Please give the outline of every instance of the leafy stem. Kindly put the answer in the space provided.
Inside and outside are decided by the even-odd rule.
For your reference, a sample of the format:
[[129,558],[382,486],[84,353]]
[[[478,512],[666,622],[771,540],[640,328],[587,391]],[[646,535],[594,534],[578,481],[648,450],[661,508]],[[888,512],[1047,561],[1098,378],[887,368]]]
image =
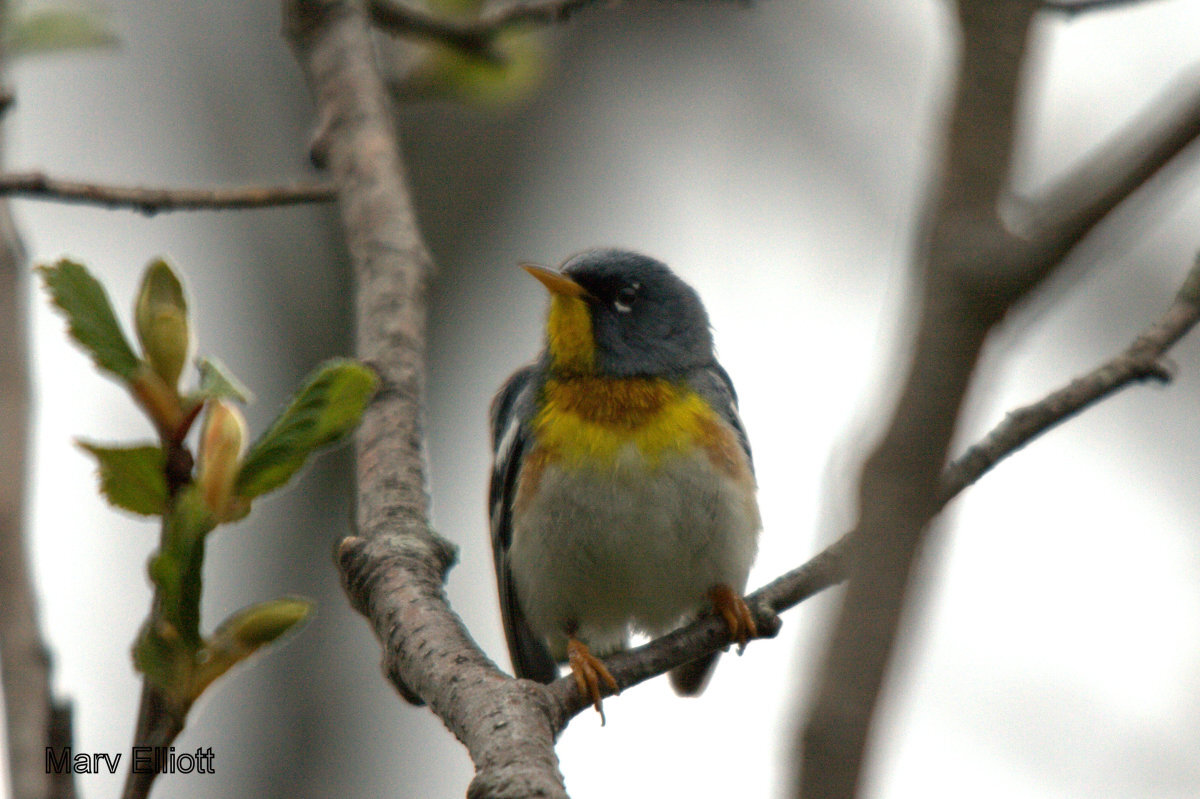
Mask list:
[[[205,636],[200,618],[204,556],[209,535],[222,524],[245,518],[255,498],[286,485],[316,450],[340,441],[355,428],[379,381],[374,372],[357,362],[333,359],[316,370],[260,438],[247,447],[246,423],[237,404],[247,402],[248,392],[214,359],[197,360],[197,389],[181,394],[179,384],[192,344],[185,293],[178,275],[162,258],[147,266],[135,305],[134,321],[139,350],[135,350],[118,322],[103,286],[81,265],[67,260],[38,268],[53,302],[67,317],[69,334],[90,356],[98,369],[125,387],[156,430],[158,442],[127,445],[79,443],[98,462],[101,492],[116,508],[160,519],[160,543],[146,569],[154,590],[153,604],[133,646],[134,665],[144,678],[134,746],[167,747],[183,729],[190,706],[209,685],[229,669],[300,625],[313,610],[310,601],[288,596],[240,609]],[[157,773],[130,770],[123,794],[128,799],[147,796]],[[197,420],[201,420],[195,454],[188,440]]]

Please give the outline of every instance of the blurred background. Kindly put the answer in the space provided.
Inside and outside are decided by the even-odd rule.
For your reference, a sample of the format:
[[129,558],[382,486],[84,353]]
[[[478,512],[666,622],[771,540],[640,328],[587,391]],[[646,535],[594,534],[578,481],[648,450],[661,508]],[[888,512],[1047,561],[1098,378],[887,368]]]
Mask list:
[[[936,162],[941,118],[957,49],[950,3],[921,0],[737,4],[641,2],[593,10],[543,39],[540,78],[509,105],[407,104],[398,115],[421,226],[439,265],[431,319],[430,454],[436,528],[461,547],[447,590],[484,650],[507,669],[486,529],[486,405],[503,378],[538,350],[545,292],[514,265],[523,260],[552,264],[585,247],[617,244],[663,258],[698,289],[709,308],[721,358],[736,380],[757,466],[765,527],[752,587],[803,561],[850,524],[857,462],[882,425],[897,369],[916,222]],[[918,601],[874,736],[867,795],[878,797],[1197,797],[1200,781],[1200,337],[1174,350],[1179,379],[1169,389],[1134,388],[1026,448],[950,507],[924,560]],[[380,675],[377,641],[342,598],[330,552],[350,528],[350,453],[322,457],[296,487],[257,504],[254,515],[210,539],[204,613],[209,626],[245,604],[292,592],[318,600],[317,618],[299,635],[220,680],[197,705],[176,749],[213,748],[216,774],[163,776],[156,797],[462,797],[472,772],[464,751],[429,711],[404,705]],[[6,119],[7,167],[111,183],[177,186],[270,183],[316,177],[306,162],[312,102],[282,37],[275,0],[202,3],[105,0],[120,49],[20,60],[11,75],[18,102]],[[93,268],[126,314],[144,263],[165,253],[187,277],[200,353],[221,357],[257,394],[249,422],[259,432],[303,375],[324,357],[351,352],[347,260],[333,207],[143,216],[32,201],[13,204],[33,264],[71,255]],[[55,654],[54,687],[74,703],[76,752],[129,752],[138,688],[128,649],[150,603],[145,563],[158,538],[154,524],[109,510],[96,495],[93,464],[71,443],[76,436],[105,442],[149,438],[152,432],[119,389],[95,374],[29,280],[35,410],[28,510],[44,631]],[[590,712],[573,721],[558,746],[568,789],[576,799],[617,795],[780,796],[835,592],[788,612],[781,637],[724,659],[704,697],[683,701],[658,679],[606,702],[607,728]],[[1196,157],[1191,151],[1075,253],[1069,271],[1004,328],[982,369],[961,443],[1120,349],[1165,308],[1200,245]],[[1200,1],[1160,0],[1073,18],[1047,14],[1036,28],[1015,178],[1018,191],[1035,191],[1199,63]],[[117,795],[124,774],[80,777],[86,799]]]

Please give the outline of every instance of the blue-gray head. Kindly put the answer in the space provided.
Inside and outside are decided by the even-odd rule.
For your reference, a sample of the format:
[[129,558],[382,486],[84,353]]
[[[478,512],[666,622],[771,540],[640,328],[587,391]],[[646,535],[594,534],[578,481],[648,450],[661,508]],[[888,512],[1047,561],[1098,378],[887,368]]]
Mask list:
[[547,325],[547,355],[551,371],[569,374],[595,374],[620,377],[677,375],[713,363],[713,345],[707,314],[696,292],[661,262],[637,253],[614,249],[593,249],[569,258],[558,272],[538,267],[524,267],[550,290],[552,298]]

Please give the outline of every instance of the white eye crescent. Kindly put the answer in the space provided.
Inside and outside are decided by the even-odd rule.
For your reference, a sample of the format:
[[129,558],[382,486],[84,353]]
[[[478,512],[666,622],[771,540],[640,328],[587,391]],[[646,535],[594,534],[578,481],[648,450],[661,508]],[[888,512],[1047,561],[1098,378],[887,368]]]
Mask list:
[[618,291],[613,303],[615,310],[621,313],[628,313],[632,310],[632,305],[637,296],[637,292],[640,287],[639,283],[635,282],[623,287]]

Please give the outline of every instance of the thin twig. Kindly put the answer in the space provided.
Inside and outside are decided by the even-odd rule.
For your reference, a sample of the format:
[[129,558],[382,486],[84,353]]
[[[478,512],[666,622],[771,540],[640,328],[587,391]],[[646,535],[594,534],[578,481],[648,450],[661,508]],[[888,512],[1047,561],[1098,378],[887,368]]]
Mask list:
[[226,210],[271,207],[333,201],[336,197],[335,188],[327,184],[307,183],[273,186],[249,186],[215,189],[155,188],[111,185],[53,178],[41,172],[0,173],[0,196],[11,196],[24,198],[97,205],[111,209],[124,209],[138,211],[147,215],[171,211]]
[[0,693],[5,699],[11,786],[16,799],[31,799],[48,795],[51,779],[43,765],[53,709],[50,690],[50,654],[39,633],[35,595],[23,513],[30,414],[24,276],[29,270],[6,203],[0,203],[0,336],[6,344],[0,347],[0,474],[0,680]]
[[1087,12],[1107,10],[1137,5],[1148,1],[1146,0],[1043,0],[1042,7],[1046,10],[1062,13],[1070,17]]
[[1042,433],[1079,413],[1091,405],[1132,384],[1149,380],[1168,381],[1171,375],[1160,360],[1166,352],[1200,320],[1200,258],[1188,274],[1169,309],[1160,320],[1146,330],[1123,352],[1090,372],[1077,378],[1038,402],[1009,412],[1004,420],[982,439],[967,450],[946,469],[939,486],[938,505],[943,506],[964,489],[974,483],[997,463]]
[[476,19],[450,19],[436,16],[396,0],[371,0],[369,7],[372,23],[391,35],[432,40],[467,53],[495,60],[499,57],[493,49],[496,39],[502,34],[520,27],[542,27],[565,22],[586,7],[597,4],[602,0],[553,0],[549,2],[519,3],[488,13]]
[[[1126,350],[1036,402],[1009,412],[1003,421],[944,469],[939,482],[937,504],[938,511],[1003,460],[1045,432],[1111,395],[1138,382],[1166,379],[1161,360],[1167,351],[1200,322],[1200,261],[1198,257],[1165,315],[1141,333]],[[699,656],[730,644],[726,624],[715,617],[706,617],[637,648],[607,658],[605,663],[622,690],[664,673]],[[844,581],[847,575],[847,557],[853,533],[847,533],[805,563],[775,579],[746,598],[751,607],[758,609],[760,626],[774,630],[773,617],[830,587]],[[590,700],[580,695],[571,678],[562,678],[549,687],[565,724],[574,715],[590,707]]]
[[[166,698],[163,691],[144,675],[134,738],[134,747],[148,747],[153,751],[165,751],[182,731],[184,726],[184,719]],[[122,799],[147,799],[155,781],[160,774],[159,759],[155,758],[153,768],[135,768],[132,760],[121,795]]]

